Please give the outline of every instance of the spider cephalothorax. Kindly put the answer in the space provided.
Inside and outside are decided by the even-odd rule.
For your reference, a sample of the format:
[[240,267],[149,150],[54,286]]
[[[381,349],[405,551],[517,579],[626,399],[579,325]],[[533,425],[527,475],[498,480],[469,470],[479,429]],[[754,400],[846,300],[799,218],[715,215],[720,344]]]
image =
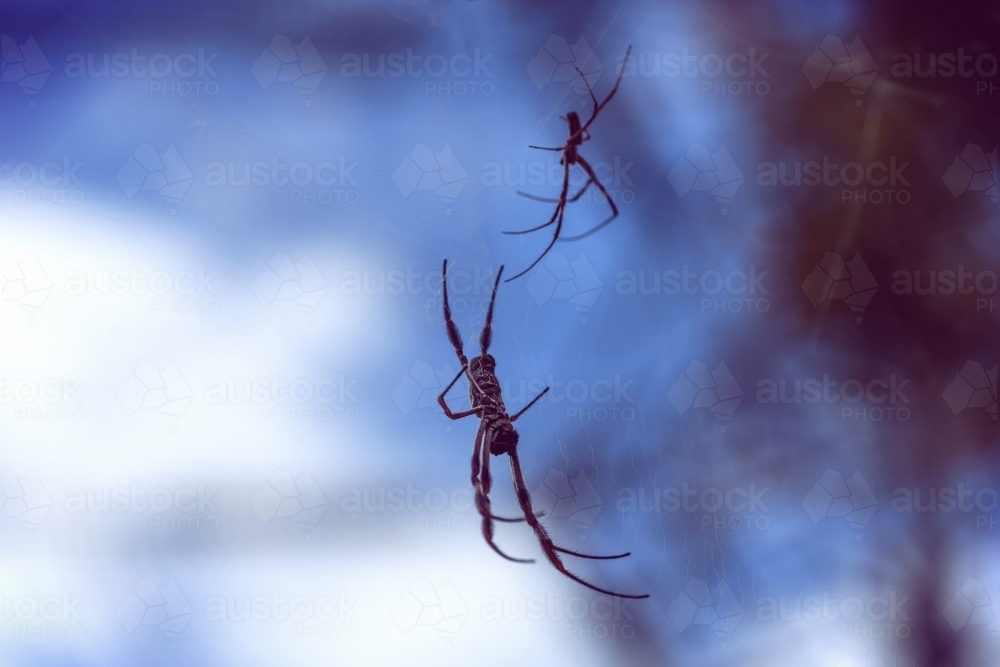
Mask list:
[[559,162],[562,164],[568,160],[571,164],[577,162],[579,158],[577,150],[580,144],[587,139],[583,137],[581,121],[578,113],[574,111],[569,111],[566,117],[570,138],[564,148],[564,155]]
[[[561,152],[560,164],[563,165],[563,176],[560,196],[556,199],[541,198],[518,190],[520,195],[539,201],[557,203],[553,214],[547,222],[532,228],[518,231],[505,231],[504,234],[525,234],[540,230],[554,224],[555,228],[552,238],[547,246],[531,265],[508,280],[508,282],[525,274],[540,262],[552,248],[556,241],[560,239],[566,205],[579,200],[592,184],[596,185],[608,203],[611,210],[611,216],[591,229],[581,234],[563,239],[567,241],[576,240],[586,237],[607,225],[620,214],[613,198],[599,179],[594,169],[586,159],[579,154],[579,147],[591,138],[589,128],[599,113],[616,93],[621,83],[631,52],[631,45],[627,51],[615,85],[603,101],[599,103],[582,71],[577,67],[577,71],[585,84],[593,102],[593,110],[588,120],[584,124],[576,111],[569,111],[565,118],[568,124],[569,135],[562,147],[529,146],[533,148]],[[570,170],[572,165],[578,165],[587,175],[587,180],[576,194],[569,196]]]
[[486,376],[495,374],[496,364],[495,358],[492,355],[486,354],[485,355],[474,357],[469,361],[469,369],[474,377],[482,375]]
[[[488,545],[501,556],[514,562],[531,563],[533,559],[514,558],[503,552],[494,542],[494,521],[515,522],[526,521],[533,529],[547,558],[562,574],[596,591],[623,598],[645,598],[650,596],[619,593],[593,585],[570,572],[561,561],[559,553],[592,559],[613,559],[625,557],[630,553],[607,556],[596,556],[573,551],[554,544],[533,510],[519,461],[517,449],[519,437],[513,423],[549,391],[548,386],[515,415],[509,416],[502,401],[500,384],[495,374],[496,361],[488,352],[492,337],[492,319],[495,299],[503,268],[498,271],[480,340],[481,355],[470,360],[465,355],[460,334],[452,319],[447,290],[447,260],[442,268],[444,316],[448,335],[462,366],[459,372],[438,397],[438,401],[448,418],[456,420],[473,415],[481,420],[474,444],[471,479],[475,490],[476,507],[482,518],[482,533]],[[514,484],[523,518],[509,519],[492,514],[489,497],[492,481],[489,468],[491,456],[508,455]],[[444,398],[462,375],[468,377],[471,409],[457,413],[452,411]]]

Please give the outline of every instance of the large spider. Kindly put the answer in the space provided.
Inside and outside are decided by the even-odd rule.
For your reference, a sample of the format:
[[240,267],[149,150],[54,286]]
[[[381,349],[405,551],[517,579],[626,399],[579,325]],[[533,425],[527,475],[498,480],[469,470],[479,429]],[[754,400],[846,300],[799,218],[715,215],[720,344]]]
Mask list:
[[[566,204],[580,200],[591,184],[596,184],[611,208],[611,216],[591,229],[581,234],[563,239],[567,241],[579,240],[596,232],[614,220],[619,214],[617,206],[589,163],[579,152],[579,147],[590,138],[589,128],[599,113],[616,93],[623,78],[632,47],[629,45],[615,84],[605,99],[599,104],[588,81],[578,66],[577,71],[583,80],[592,99],[594,107],[590,118],[582,124],[578,113],[572,110],[564,117],[568,124],[569,136],[564,145],[559,147],[528,146],[536,149],[562,152],[560,163],[563,167],[563,178],[560,196],[556,199],[541,198],[521,191],[517,194],[539,201],[556,203],[554,213],[546,223],[526,230],[502,232],[509,235],[525,234],[540,230],[551,225],[556,225],[552,239],[538,258],[529,267],[507,280],[511,281],[525,274],[537,265],[547,254],[560,237]],[[570,167],[575,164],[579,165],[586,173],[588,177],[581,189],[572,197],[568,196],[570,181]]]
[[[537,518],[542,515],[534,513],[517,454],[518,434],[512,424],[549,391],[548,386],[512,417],[508,415],[501,396],[501,388],[495,373],[496,361],[488,352],[492,338],[492,320],[497,290],[503,270],[502,265],[497,274],[480,340],[481,355],[468,360],[464,353],[461,336],[452,318],[447,289],[447,259],[442,267],[444,316],[448,335],[461,364],[461,370],[437,398],[448,418],[455,420],[474,415],[481,420],[474,444],[471,480],[475,490],[476,506],[482,518],[482,530],[485,540],[496,553],[509,560],[521,563],[533,563],[534,559],[514,558],[503,552],[493,541],[494,521],[516,522],[527,521],[534,531],[547,558],[558,571],[590,589],[616,597],[637,599],[648,598],[648,594],[639,595],[619,593],[591,584],[569,571],[562,562],[558,552],[583,558],[603,560],[627,557],[631,552],[609,556],[598,556],[581,553],[555,545]],[[490,455],[499,456],[505,454],[509,456],[513,480],[523,518],[505,518],[492,514],[489,496],[492,482],[489,469]],[[471,409],[453,413],[444,399],[463,373],[468,378]]]

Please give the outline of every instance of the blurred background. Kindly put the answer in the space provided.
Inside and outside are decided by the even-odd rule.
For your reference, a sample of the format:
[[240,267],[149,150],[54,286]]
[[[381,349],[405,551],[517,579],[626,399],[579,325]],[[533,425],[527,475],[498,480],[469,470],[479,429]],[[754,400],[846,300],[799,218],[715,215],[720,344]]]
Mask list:
[[[3,10],[0,167],[0,528],[0,651],[4,665],[750,665],[785,666],[996,665],[1000,659],[997,385],[998,263],[997,165],[1000,9],[984,2],[937,10],[896,2],[721,2],[523,3],[488,0],[264,3],[110,3],[7,2]],[[476,420],[447,421],[435,398],[459,368],[441,321],[441,259],[449,258],[452,309],[473,356],[495,271],[521,272],[542,252],[551,234],[502,235],[547,221],[554,205],[518,195],[555,198],[562,184],[558,153],[529,149],[566,141],[565,113],[592,108],[577,67],[603,98],[624,63],[624,80],[581,148],[622,215],[583,241],[559,242],[533,271],[499,288],[492,353],[511,413],[548,385],[552,391],[518,421],[521,461],[536,506],[557,542],[571,549],[632,555],[616,562],[565,560],[580,575],[611,590],[652,594],[648,600],[620,601],[579,586],[548,565],[527,525],[498,525],[498,544],[535,565],[505,562],[484,544],[468,478]],[[608,217],[609,205],[594,187],[567,208],[565,235],[581,234]],[[494,457],[494,511],[518,512],[505,459]],[[466,382],[460,381],[450,403],[468,406]]]

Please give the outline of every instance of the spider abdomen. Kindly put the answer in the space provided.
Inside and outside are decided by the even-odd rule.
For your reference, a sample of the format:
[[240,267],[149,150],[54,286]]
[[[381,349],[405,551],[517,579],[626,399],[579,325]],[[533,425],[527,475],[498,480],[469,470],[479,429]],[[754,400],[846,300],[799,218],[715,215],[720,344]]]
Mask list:
[[492,433],[492,439],[490,443],[490,454],[497,456],[510,453],[516,446],[518,442],[518,434],[509,421],[504,417],[497,422],[490,424],[489,429]]

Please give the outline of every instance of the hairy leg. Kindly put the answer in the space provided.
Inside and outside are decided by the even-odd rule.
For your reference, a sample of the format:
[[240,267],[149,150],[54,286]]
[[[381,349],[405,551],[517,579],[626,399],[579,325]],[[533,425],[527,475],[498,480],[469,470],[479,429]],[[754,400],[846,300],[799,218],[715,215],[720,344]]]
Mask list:
[[612,596],[633,599],[649,598],[649,594],[628,594],[620,593],[591,584],[568,570],[559,557],[558,551],[579,555],[575,552],[556,547],[545,529],[533,515],[530,497],[523,477],[516,448],[509,452],[512,472],[519,502],[526,519],[535,532],[542,548],[551,564],[564,575],[593,590]]
[[495,280],[483,330],[482,329],[480,340],[481,353],[484,357],[488,352],[492,339],[492,322],[494,310],[494,305],[498,287],[504,267],[500,266]]
[[488,545],[498,554],[508,560],[521,563],[533,563],[535,559],[523,559],[510,556],[503,552],[494,542],[494,535],[493,516],[488,495],[491,484],[489,473],[489,452],[493,432],[483,423],[480,427],[473,456],[473,483],[476,494],[476,506],[482,518],[482,530],[483,536]]

